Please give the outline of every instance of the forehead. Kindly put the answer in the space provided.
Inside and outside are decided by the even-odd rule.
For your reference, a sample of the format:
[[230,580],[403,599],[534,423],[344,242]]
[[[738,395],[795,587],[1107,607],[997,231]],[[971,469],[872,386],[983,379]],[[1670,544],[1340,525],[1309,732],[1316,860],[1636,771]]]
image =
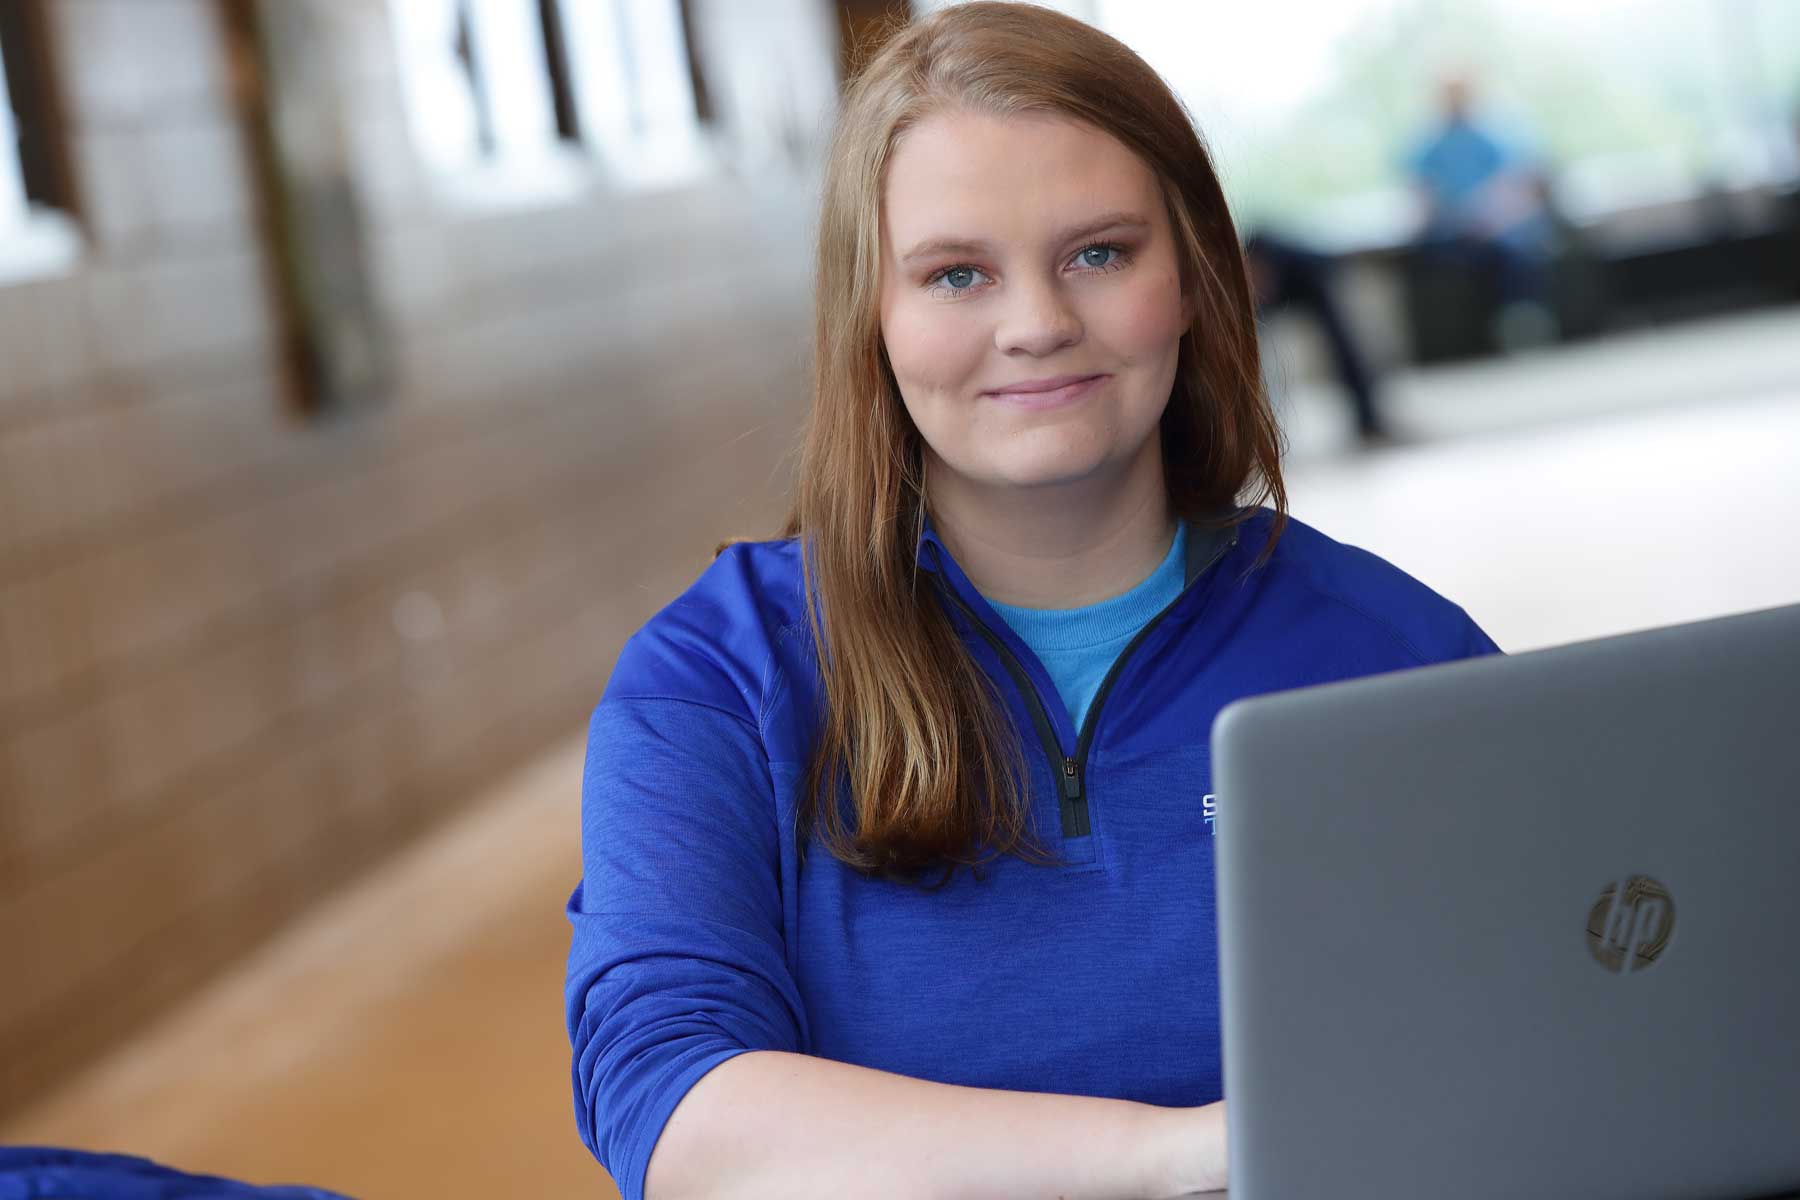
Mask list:
[[1055,113],[998,116],[963,109],[934,113],[909,129],[897,142],[889,160],[882,205],[884,239],[899,247],[927,238],[949,236],[1000,240],[1025,239],[1110,211],[1139,211],[1159,226],[1166,222],[1155,172],[1117,138],[1091,125]]

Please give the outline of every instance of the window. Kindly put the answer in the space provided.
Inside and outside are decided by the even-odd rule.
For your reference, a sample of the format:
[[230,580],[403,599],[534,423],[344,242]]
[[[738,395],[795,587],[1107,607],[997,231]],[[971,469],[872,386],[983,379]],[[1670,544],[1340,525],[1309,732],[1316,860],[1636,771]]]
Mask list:
[[[10,102],[0,108],[0,166],[0,228],[9,228],[22,222],[29,210],[19,153],[19,135],[14,107]],[[0,86],[9,83],[4,68],[4,57],[0,55]]]
[[631,182],[657,181],[688,173],[701,161],[701,126],[696,100],[696,67],[690,56],[681,0],[396,0],[389,5],[413,133],[423,158],[441,172],[462,173],[492,165],[514,180],[568,178],[575,165],[569,152],[578,148],[599,159],[609,174]]
[[1560,198],[1574,218],[1793,175],[1795,166],[1789,115],[1800,102],[1800,7],[1789,0],[1428,0],[1298,0],[1280,5],[1171,6],[1150,0],[1097,0],[1096,23],[1138,50],[1182,95],[1214,146],[1227,190],[1240,217],[1293,222],[1327,242],[1380,241],[1405,235],[1411,211],[1399,167],[1406,147],[1430,119],[1437,76],[1448,67],[1472,72],[1482,98],[1497,113],[1530,130],[1557,172]]
[[684,173],[696,165],[700,149],[700,124],[696,105],[692,64],[680,5],[674,0],[578,0],[557,5],[566,31],[581,127],[612,174],[628,181],[650,181]]
[[572,131],[561,126],[549,68],[555,66],[547,48],[541,6],[534,0],[403,0],[390,6],[413,133],[424,159],[439,168],[463,168],[494,160],[527,161],[549,158]]
[[51,273],[68,267],[80,252],[80,237],[66,211],[70,203],[66,171],[55,135],[54,109],[45,82],[46,59],[37,6],[0,2],[0,280]]

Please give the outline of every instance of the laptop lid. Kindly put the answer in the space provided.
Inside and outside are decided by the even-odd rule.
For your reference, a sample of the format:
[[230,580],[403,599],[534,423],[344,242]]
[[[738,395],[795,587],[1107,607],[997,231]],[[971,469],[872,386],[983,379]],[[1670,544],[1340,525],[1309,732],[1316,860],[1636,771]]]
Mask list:
[[1749,1197],[1800,1190],[1800,605],[1510,656],[1465,661],[1243,700],[1221,712],[1212,733],[1224,1047],[1233,1197],[1243,1200],[1301,1197]]

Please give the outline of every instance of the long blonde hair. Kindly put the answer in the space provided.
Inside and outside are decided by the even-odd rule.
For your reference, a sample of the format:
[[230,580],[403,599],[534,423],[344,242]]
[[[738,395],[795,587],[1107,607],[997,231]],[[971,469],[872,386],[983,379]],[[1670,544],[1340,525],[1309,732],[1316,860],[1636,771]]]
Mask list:
[[[803,851],[815,826],[832,855],[864,874],[910,881],[938,866],[946,883],[960,864],[975,869],[1002,853],[1041,863],[1056,860],[1031,835],[1022,752],[995,687],[963,645],[932,587],[918,578],[916,553],[924,516],[921,444],[887,362],[879,328],[880,208],[887,160],[898,135],[929,113],[957,107],[993,113],[1056,112],[1097,127],[1136,152],[1159,177],[1195,315],[1181,341],[1175,385],[1161,424],[1164,471],[1173,512],[1219,528],[1248,518],[1236,501],[1248,491],[1250,506],[1272,499],[1279,515],[1265,557],[1285,522],[1279,430],[1263,388],[1252,300],[1236,232],[1207,151],[1184,108],[1148,65],[1120,42],[1077,20],[1026,4],[967,3],[902,28],[871,58],[847,89],[826,168],[818,233],[814,399],[785,536],[801,539],[809,611],[823,682],[822,726],[800,799],[797,834]],[[853,822],[838,800],[847,783]]]

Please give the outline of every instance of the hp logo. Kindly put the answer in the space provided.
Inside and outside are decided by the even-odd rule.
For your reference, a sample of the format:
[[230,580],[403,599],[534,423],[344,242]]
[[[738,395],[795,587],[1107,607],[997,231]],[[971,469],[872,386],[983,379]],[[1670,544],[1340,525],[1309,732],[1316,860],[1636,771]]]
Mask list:
[[1587,918],[1588,945],[1596,960],[1609,971],[1621,974],[1643,969],[1657,960],[1667,945],[1674,927],[1675,909],[1668,890],[1655,880],[1643,875],[1611,883],[1602,891]]

